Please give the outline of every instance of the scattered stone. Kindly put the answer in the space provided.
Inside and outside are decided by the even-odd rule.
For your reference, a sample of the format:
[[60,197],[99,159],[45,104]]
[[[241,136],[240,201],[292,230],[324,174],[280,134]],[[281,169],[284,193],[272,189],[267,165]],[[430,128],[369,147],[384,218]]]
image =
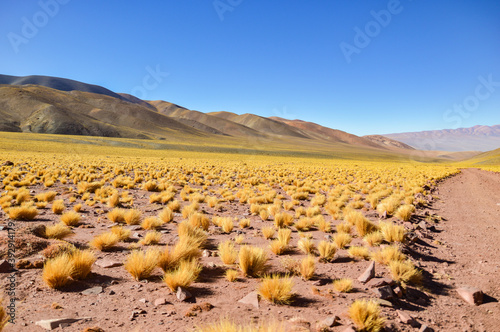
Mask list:
[[148,313],[144,310],[134,310],[131,314],[129,318],[131,322],[132,321],[135,320],[136,317],[138,317],[138,315],[144,314]]
[[366,286],[371,288],[374,287],[378,287],[376,288],[383,286],[388,285],[387,280],[386,282],[385,278],[374,278],[370,280],[366,284]]
[[55,302],[53,304],[52,302],[51,308],[53,309],[57,309],[55,310],[59,309],[63,309],[63,307],[57,303]]
[[393,307],[393,304],[390,302],[386,300],[379,298],[374,298],[373,301],[377,302],[379,305],[387,307]]
[[310,331],[310,328],[311,324],[305,319],[301,317],[294,317],[290,319],[289,319],[287,323],[287,327],[285,331],[296,332]]
[[178,300],[182,301],[186,301],[188,299],[192,297],[192,294],[190,293],[185,289],[181,287],[178,287],[176,295]]
[[360,277],[358,277],[358,281],[359,281],[362,283],[366,283],[371,279],[375,277],[375,263],[373,260],[370,264]]
[[124,264],[121,262],[111,260],[107,259],[100,259],[95,262],[95,265],[99,266],[103,268],[110,268],[120,266]]
[[382,212],[384,213],[379,214],[379,217],[382,219],[386,219],[387,217],[387,211]]
[[201,307],[203,311],[207,311],[207,312],[213,309],[214,307],[211,303],[207,302],[205,302],[201,304]]
[[154,301],[154,306],[158,306],[167,304],[167,300],[164,298],[159,298]]
[[102,293],[103,289],[101,286],[97,286],[95,287],[89,288],[81,292],[82,295],[96,295]]
[[419,228],[423,230],[426,230],[427,229],[427,225],[425,221],[421,221],[417,226],[417,230]]
[[402,298],[403,296],[403,292],[400,286],[398,286],[394,288],[393,291],[396,295],[398,298]]
[[378,297],[384,300],[390,300],[395,298],[395,295],[391,287],[387,285],[386,285],[372,290]]
[[332,327],[336,325],[339,325],[340,318],[338,316],[334,315],[335,316],[330,316],[318,323],[318,327],[320,328],[325,327],[330,328],[328,327]]
[[1,262],[0,260],[0,273],[7,273],[11,272],[12,268],[11,264],[6,260],[2,260]]
[[356,331],[352,326],[349,326],[345,329],[341,331],[343,332],[356,332]]
[[401,310],[397,310],[396,312],[397,312],[399,319],[403,324],[407,324],[413,327],[417,328],[421,326],[412,316],[405,312]]
[[412,232],[408,232],[406,235],[407,240],[411,242],[416,242],[419,238],[416,233]]
[[129,226],[126,228],[132,231],[138,231],[142,230],[142,227],[138,225],[131,225],[133,226]]
[[467,302],[473,305],[479,305],[483,303],[483,292],[479,289],[474,287],[468,286],[464,286],[457,289],[456,290],[459,295]]
[[434,332],[434,330],[426,325],[421,325],[420,330],[419,328],[419,332]]
[[108,294],[111,295],[115,295],[116,294],[114,290],[110,290]]
[[61,327],[65,327],[70,325],[73,323],[84,319],[89,320],[92,318],[59,318],[55,319],[43,320],[35,322],[35,325],[37,325],[47,330],[52,330],[57,328],[61,326]]
[[259,300],[257,292],[256,293],[255,291],[248,294],[243,298],[238,301],[240,303],[253,305],[254,307],[258,309],[259,307]]
[[138,300],[140,302],[146,304],[144,303],[149,302],[144,298],[142,298]]
[[96,326],[94,327],[90,327],[86,328],[81,332],[105,332],[102,328]]
[[138,239],[142,238],[142,235],[136,232],[134,233],[129,237],[133,239]]
[[202,256],[205,257],[209,257],[211,256],[211,252],[205,249],[204,251],[203,249]]

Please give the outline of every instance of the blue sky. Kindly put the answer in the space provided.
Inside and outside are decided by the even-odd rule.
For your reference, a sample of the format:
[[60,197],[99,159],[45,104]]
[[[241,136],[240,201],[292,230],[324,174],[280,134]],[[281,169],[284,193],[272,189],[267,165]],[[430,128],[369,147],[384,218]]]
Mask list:
[[0,73],[11,75],[45,75],[63,77],[104,86],[116,92],[134,93],[146,99],[161,99],[204,112],[223,111],[302,119],[360,135],[500,124],[500,1],[404,0],[377,1],[217,0],[148,1],[3,0],[0,7]]

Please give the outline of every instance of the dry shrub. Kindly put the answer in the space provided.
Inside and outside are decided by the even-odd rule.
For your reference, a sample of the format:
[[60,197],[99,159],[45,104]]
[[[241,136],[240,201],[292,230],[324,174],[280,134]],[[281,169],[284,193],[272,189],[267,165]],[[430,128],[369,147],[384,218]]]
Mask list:
[[408,260],[404,261],[398,261],[394,260],[389,263],[389,269],[391,273],[392,278],[396,281],[407,283],[410,282],[410,283],[419,284],[422,282],[422,273],[414,266],[412,262]]
[[61,222],[68,226],[77,226],[79,223],[81,219],[81,216],[77,213],[73,211],[70,211],[63,214],[62,214],[60,218]]
[[34,196],[37,201],[46,202],[52,202],[55,198],[57,194],[57,192],[53,191],[50,191],[46,192],[40,193]]
[[117,223],[125,223],[125,216],[126,210],[119,208],[115,208],[107,214],[108,219],[112,222]]
[[73,271],[71,275],[72,278],[80,280],[85,279],[91,271],[92,266],[96,260],[96,258],[93,252],[89,250],[75,250],[70,255],[71,263],[73,266]]
[[28,221],[32,220],[38,215],[38,211],[36,207],[35,206],[31,206],[23,205],[23,206],[8,208],[7,213],[10,219],[15,220],[23,220]]
[[356,300],[348,309],[349,316],[354,323],[358,331],[373,332],[377,332],[381,330],[384,326],[385,319],[380,316],[381,312],[378,303],[372,300]]
[[239,259],[239,267],[243,274],[254,277],[259,275],[263,273],[267,268],[267,262],[268,258],[266,253],[263,249],[255,247],[249,246],[244,246],[240,248],[238,257]]
[[218,254],[222,262],[227,265],[231,265],[235,263],[237,259],[239,253],[235,250],[234,245],[231,240],[227,240],[227,241],[220,243],[218,247]]
[[62,287],[66,285],[71,281],[70,277],[74,272],[74,268],[71,259],[70,255],[66,254],[62,254],[52,259],[47,260],[44,265],[42,273],[42,278],[47,285],[51,288],[57,289]]
[[200,228],[204,230],[205,231],[207,231],[210,225],[210,220],[208,216],[205,214],[196,212],[189,215],[189,224],[196,228]]
[[136,225],[140,224],[141,217],[142,215],[141,211],[140,211],[136,209],[131,209],[124,212],[123,217],[123,221],[128,225]]
[[57,200],[52,203],[52,209],[53,213],[58,214],[62,214],[65,208],[64,201],[62,200]]
[[289,304],[291,301],[294,295],[292,291],[293,285],[293,280],[288,276],[281,277],[278,275],[272,275],[268,276],[264,276],[258,288],[258,293],[265,299],[270,302],[277,304]]
[[412,215],[415,211],[415,206],[413,205],[403,205],[398,208],[395,214],[396,217],[404,221],[408,221],[410,220]]
[[351,230],[351,225],[348,224],[350,223],[344,222],[339,224],[336,227],[337,233],[345,233],[350,234]]
[[130,234],[131,234],[131,230],[130,229],[126,229],[121,226],[113,226],[110,231],[115,234],[119,236],[119,241],[125,241],[129,240]]
[[10,317],[7,313],[3,306],[2,307],[3,298],[0,298],[0,332],[4,330],[4,329],[7,325],[9,323]]
[[318,250],[319,254],[321,260],[329,262],[333,260],[335,256],[336,250],[336,246],[332,243],[325,241],[321,241],[318,246]]
[[220,222],[220,226],[223,233],[227,233],[228,234],[232,231],[234,226],[232,218],[228,217],[226,218],[222,218],[222,220]]
[[375,231],[364,236],[363,241],[368,245],[373,247],[378,245],[383,241],[384,237],[381,231]]
[[174,216],[173,212],[170,208],[166,207],[158,214],[158,216],[163,223],[168,223],[172,221]]
[[257,326],[253,325],[239,325],[231,321],[226,318],[221,318],[220,321],[209,324],[196,328],[196,332],[285,332],[286,330],[283,323],[267,322],[262,323]]
[[48,226],[45,229],[45,237],[51,239],[58,239],[60,240],[72,235],[73,235],[73,233],[69,227],[62,223],[59,223],[54,225]]
[[307,257],[301,260],[300,265],[300,273],[303,279],[307,280],[311,279],[314,275],[315,269],[315,260],[313,256],[309,255]]
[[336,245],[338,249],[342,249],[346,247],[351,241],[352,239],[350,235],[346,233],[338,233],[334,235],[333,240],[334,244]]
[[261,230],[262,233],[265,239],[272,239],[275,233],[275,229],[273,227],[269,226],[267,227],[263,227]]
[[157,217],[151,216],[153,217],[149,217],[145,218],[141,224],[141,227],[146,230],[154,230],[162,226],[163,224],[163,222]]
[[90,241],[89,245],[94,248],[101,251],[107,251],[112,249],[120,240],[120,236],[112,232],[107,232],[96,236]]
[[143,279],[147,279],[151,274],[158,264],[159,254],[157,250],[153,249],[149,249],[146,251],[141,251],[135,250],[130,253],[126,260],[124,266],[127,271],[132,275],[134,279],[138,281]]
[[42,256],[48,259],[50,259],[63,254],[70,254],[77,250],[77,248],[72,244],[64,241],[60,241],[62,242],[54,243],[50,245],[40,252]]
[[238,277],[240,273],[239,271],[235,270],[227,270],[225,273],[225,277],[228,281],[232,282],[237,281]]
[[150,245],[157,244],[160,242],[161,236],[162,235],[160,232],[154,231],[149,231],[151,232],[147,232],[144,237],[139,243],[143,245]]
[[380,224],[379,222],[379,227],[384,239],[388,242],[403,242],[405,241],[406,233],[404,226],[397,225],[393,223],[389,222],[381,222]]
[[174,270],[170,272],[165,273],[163,280],[172,292],[176,292],[179,287],[185,288],[189,287],[191,283],[195,281],[202,269],[202,266],[196,260],[192,260],[188,261],[185,260],[180,262],[179,266]]
[[386,247],[373,253],[372,255],[372,259],[377,262],[381,264],[387,265],[392,261],[401,261],[406,259],[406,257],[400,250],[397,246],[388,246]]
[[368,248],[361,246],[350,246],[348,250],[348,255],[353,258],[369,259],[370,258],[370,254]]
[[341,292],[346,293],[351,292],[353,289],[353,282],[351,279],[345,278],[341,278],[343,279],[337,279],[333,281],[333,287],[337,292]]
[[316,248],[314,243],[311,239],[307,238],[303,238],[298,241],[297,246],[299,249],[300,250],[306,254],[313,254]]

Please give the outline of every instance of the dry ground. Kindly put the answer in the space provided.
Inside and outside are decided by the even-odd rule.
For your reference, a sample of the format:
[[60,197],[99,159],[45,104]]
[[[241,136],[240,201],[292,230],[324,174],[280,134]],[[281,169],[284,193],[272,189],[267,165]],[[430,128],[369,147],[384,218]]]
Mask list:
[[[343,331],[350,322],[345,315],[346,309],[355,299],[375,297],[371,289],[355,280],[370,262],[349,259],[346,250],[340,250],[333,263],[317,263],[316,279],[306,281],[294,276],[296,297],[291,306],[272,305],[262,300],[258,309],[237,301],[256,288],[260,279],[246,277],[232,284],[223,278],[224,267],[218,257],[203,257],[200,262],[205,266],[200,278],[190,289],[195,298],[190,302],[180,302],[161,281],[160,270],[155,271],[153,278],[140,282],[134,281],[121,265],[111,268],[93,267],[93,274],[84,281],[75,283],[63,291],[51,290],[41,281],[41,269],[20,269],[18,275],[18,297],[22,300],[18,303],[16,324],[8,326],[7,331],[44,331],[33,322],[43,319],[66,317],[90,317],[92,321],[80,321],[58,331],[82,331],[85,327],[98,326],[107,331],[185,331],[225,316],[238,322],[248,322],[254,320],[288,320],[293,317],[301,317],[309,323],[312,331],[318,322],[332,315],[339,315],[342,325],[332,327],[329,331]],[[440,200],[432,200],[428,208],[420,210],[411,222],[404,225],[415,230],[420,239],[406,247],[406,252],[424,272],[423,289],[409,288],[404,298],[392,300],[392,307],[383,307],[383,315],[387,317],[387,331],[419,331],[399,321],[396,310],[402,310],[411,314],[421,323],[430,326],[436,331],[500,331],[500,284],[500,257],[499,226],[500,204],[500,174],[465,168],[462,173],[443,182],[433,192]],[[82,212],[84,228],[76,228],[76,235],[69,240],[77,245],[85,246],[92,237],[109,229],[111,223],[103,221],[106,212],[112,209],[100,204],[91,209],[85,206]],[[264,226],[271,225],[272,221],[261,222],[259,217],[249,215],[248,208],[235,203],[228,203],[224,214],[252,219],[252,228],[240,230],[235,227],[229,238],[241,233],[245,238],[245,243],[266,248],[268,242],[255,232]],[[485,291],[485,303],[479,306],[469,305],[459,298],[454,288],[465,284],[477,287]],[[332,284],[316,285],[319,279],[334,279],[340,277],[354,278],[356,291],[348,294],[328,293]],[[144,207],[144,216],[154,215],[163,207],[148,204],[148,194],[140,190],[131,190],[137,207]],[[176,243],[175,223],[163,226],[162,245]],[[33,222],[19,222],[19,229],[28,224],[48,223],[57,219],[48,208]],[[129,251],[119,248],[113,252],[99,253],[98,257],[123,262]],[[200,312],[190,318],[185,315],[193,305],[206,303],[214,305],[213,310]],[[212,245],[208,250],[215,251],[214,245],[227,236],[212,230],[210,237]],[[280,273],[280,257],[271,254],[272,271]],[[104,287],[102,293],[85,295],[81,291],[96,286]],[[377,264],[376,268],[377,276],[389,276],[387,269]],[[443,217],[443,221],[431,222],[426,216],[435,214]],[[324,239],[325,233],[312,231],[315,241]],[[152,305],[157,298],[166,298],[166,304],[158,306]],[[293,258],[303,258],[303,254],[295,250],[287,255]],[[292,245],[296,247],[299,236],[295,230],[292,236]],[[2,289],[7,285],[6,274],[0,274]],[[38,254],[27,254],[30,261],[39,260]],[[375,222],[379,217],[372,212],[368,212],[368,217]],[[34,237],[26,238],[26,247],[34,243]],[[6,230],[2,230],[0,241],[5,241]],[[4,225],[8,219],[3,213],[0,218]],[[175,215],[174,222],[180,222],[183,216]],[[209,207],[203,206],[207,213],[214,213]],[[358,238],[352,244],[362,243]],[[101,215],[93,212],[102,209]],[[141,235],[145,230],[135,230]],[[55,302],[59,309],[52,308]],[[332,218],[325,214],[328,221]]]

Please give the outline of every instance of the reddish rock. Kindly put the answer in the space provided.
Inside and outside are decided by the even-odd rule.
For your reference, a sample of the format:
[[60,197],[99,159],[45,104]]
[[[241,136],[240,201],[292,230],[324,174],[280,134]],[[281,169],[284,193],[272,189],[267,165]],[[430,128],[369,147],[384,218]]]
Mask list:
[[252,292],[250,293],[238,301],[239,303],[248,304],[252,305],[253,306],[258,309],[259,307],[259,301],[257,292]]
[[108,259],[100,259],[95,262],[95,265],[99,266],[103,268],[110,268],[120,266],[124,264],[122,263],[117,261],[113,261]]
[[403,324],[407,324],[413,327],[420,327],[420,325],[412,316],[405,312],[400,310],[395,311],[397,312],[399,319]]
[[384,286],[390,284],[386,281],[389,281],[385,278],[374,278],[370,280],[366,284],[366,286],[371,288],[374,287],[378,288],[379,287]]
[[10,263],[6,260],[2,260],[1,262],[0,260],[0,273],[7,273],[11,271],[12,269],[12,267]]
[[365,271],[364,271],[362,275],[358,277],[358,281],[359,281],[362,283],[366,283],[375,277],[375,263],[376,262],[372,261]]
[[167,302],[168,301],[164,298],[159,298],[154,301],[154,306],[156,306],[165,305]]
[[480,289],[473,287],[469,286],[465,286],[457,289],[456,290],[459,295],[467,302],[473,305],[479,305],[483,303],[483,293]]

